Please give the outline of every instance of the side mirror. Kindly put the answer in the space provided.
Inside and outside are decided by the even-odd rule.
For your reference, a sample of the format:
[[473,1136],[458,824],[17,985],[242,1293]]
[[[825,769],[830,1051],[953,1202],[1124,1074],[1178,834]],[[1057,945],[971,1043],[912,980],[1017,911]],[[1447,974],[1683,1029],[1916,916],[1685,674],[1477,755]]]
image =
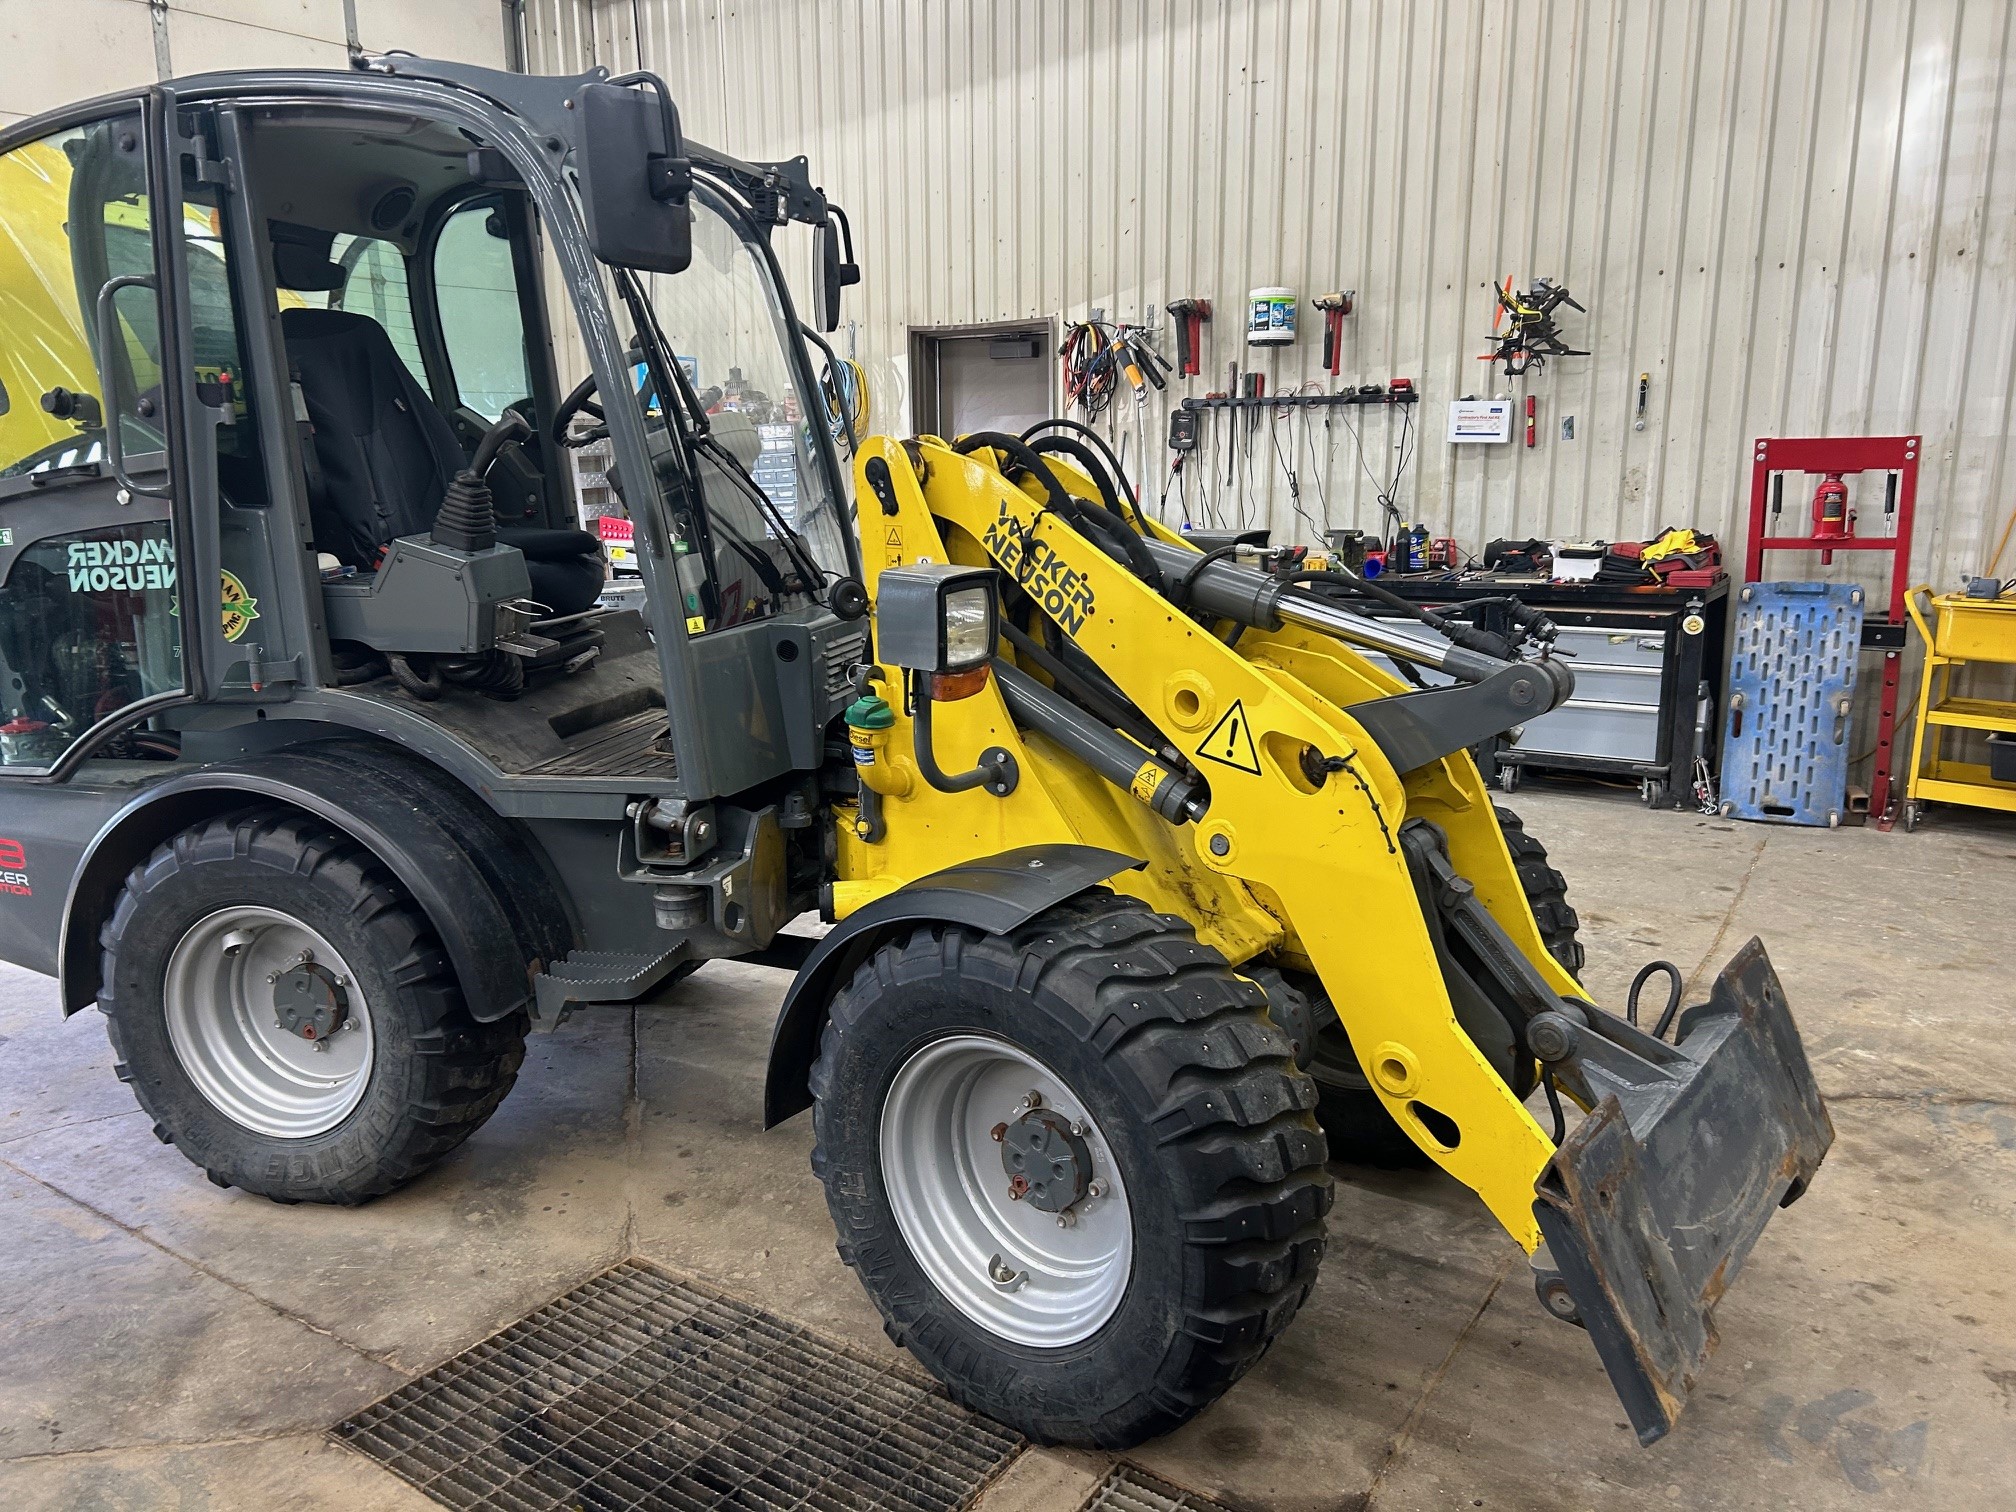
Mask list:
[[854,258],[850,227],[844,212],[837,207],[829,207],[827,220],[817,227],[820,278],[817,293],[816,323],[822,332],[834,332],[840,324],[841,289],[861,281],[860,269]]
[[692,257],[691,167],[684,155],[676,108],[662,81],[647,76],[643,90],[612,83],[588,84],[579,89],[575,102],[579,121],[576,162],[580,194],[591,250],[604,262],[648,272],[675,274],[686,270]]

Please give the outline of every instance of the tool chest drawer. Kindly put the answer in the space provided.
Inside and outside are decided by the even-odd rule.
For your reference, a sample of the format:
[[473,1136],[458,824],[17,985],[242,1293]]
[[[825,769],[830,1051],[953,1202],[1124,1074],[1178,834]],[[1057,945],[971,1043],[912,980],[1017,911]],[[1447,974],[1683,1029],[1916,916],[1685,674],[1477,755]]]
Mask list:
[[1573,657],[1572,664],[1579,679],[1584,668],[1607,667],[1639,668],[1657,673],[1664,664],[1668,638],[1665,631],[1587,626],[1561,626],[1555,644],[1562,655]]
[[1638,704],[1576,698],[1547,714],[1528,722],[1514,749],[1523,754],[1549,753],[1648,763],[1657,759],[1660,724],[1660,709],[1655,682],[1650,699]]

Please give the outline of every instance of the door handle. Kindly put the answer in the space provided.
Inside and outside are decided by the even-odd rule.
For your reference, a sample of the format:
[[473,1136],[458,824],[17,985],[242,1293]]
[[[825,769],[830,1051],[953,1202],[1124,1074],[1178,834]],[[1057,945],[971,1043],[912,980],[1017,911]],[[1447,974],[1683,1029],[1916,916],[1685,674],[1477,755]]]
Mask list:
[[[96,329],[101,360],[106,364],[106,386],[108,398],[116,398],[112,392],[116,379],[111,355],[118,330],[114,302],[118,293],[127,287],[144,287],[152,291],[159,291],[153,274],[125,274],[108,279],[97,293],[95,304]],[[115,481],[128,494],[164,498],[172,497],[172,486],[144,487],[134,481],[126,471],[121,434],[122,406],[115,402],[107,405],[105,436],[106,459]]]

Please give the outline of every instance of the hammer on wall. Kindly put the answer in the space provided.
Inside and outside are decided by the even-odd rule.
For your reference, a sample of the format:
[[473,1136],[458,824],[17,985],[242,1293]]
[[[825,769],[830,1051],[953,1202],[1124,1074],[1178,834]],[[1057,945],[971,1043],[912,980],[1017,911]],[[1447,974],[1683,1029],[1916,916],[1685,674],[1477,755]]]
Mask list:
[[1341,372],[1342,327],[1344,318],[1352,313],[1355,290],[1344,290],[1317,295],[1313,301],[1314,307],[1325,312],[1325,330],[1322,357],[1322,367],[1334,377]]

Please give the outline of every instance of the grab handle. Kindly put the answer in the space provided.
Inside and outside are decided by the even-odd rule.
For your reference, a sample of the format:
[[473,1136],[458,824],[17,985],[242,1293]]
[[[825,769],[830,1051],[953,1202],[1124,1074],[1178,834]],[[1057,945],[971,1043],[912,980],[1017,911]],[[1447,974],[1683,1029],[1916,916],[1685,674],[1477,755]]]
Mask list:
[[125,274],[108,279],[100,288],[95,300],[96,330],[101,360],[107,364],[107,410],[104,445],[107,462],[116,482],[128,494],[164,498],[172,496],[172,485],[153,487],[143,486],[134,481],[126,470],[121,432],[122,409],[114,392],[116,378],[111,369],[113,343],[117,334],[114,301],[119,291],[131,287],[159,288],[153,274]]

